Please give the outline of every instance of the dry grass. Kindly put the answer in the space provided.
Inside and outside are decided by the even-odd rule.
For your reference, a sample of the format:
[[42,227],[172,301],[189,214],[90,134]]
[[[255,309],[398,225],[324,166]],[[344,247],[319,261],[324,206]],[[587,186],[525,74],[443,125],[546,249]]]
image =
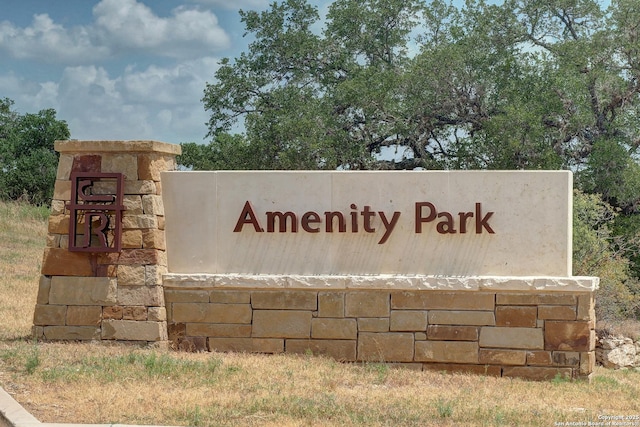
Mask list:
[[19,213],[20,207],[0,205],[0,358],[0,384],[42,422],[66,422],[217,426],[294,426],[311,425],[334,426],[516,426],[552,426],[562,422],[598,422],[600,416],[631,416],[640,414],[640,373],[636,370],[610,371],[598,367],[590,383],[560,380],[541,383],[496,378],[394,369],[382,364],[341,364],[329,359],[311,356],[224,354],[183,354],[128,346],[84,343],[34,343],[28,339],[35,300],[46,227],[44,222]]

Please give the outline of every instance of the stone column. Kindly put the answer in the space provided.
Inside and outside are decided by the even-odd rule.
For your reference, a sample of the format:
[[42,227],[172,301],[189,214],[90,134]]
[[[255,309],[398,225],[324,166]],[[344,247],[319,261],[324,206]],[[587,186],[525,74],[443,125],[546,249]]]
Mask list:
[[[60,154],[46,245],[43,258],[37,303],[34,315],[34,335],[39,340],[115,340],[167,344],[167,327],[162,278],[167,271],[166,247],[164,233],[164,210],[161,195],[160,172],[176,169],[176,156],[182,151],[179,145],[150,141],[56,141],[55,148]],[[79,251],[70,251],[70,245],[77,249],[78,243],[70,243],[71,211],[76,195],[72,194],[72,180],[75,175],[88,178],[76,178],[76,192],[81,201],[114,199],[115,180],[106,173],[123,176],[122,210],[119,248],[114,247],[117,217],[113,213],[91,216],[77,215],[76,228],[79,237],[73,241],[84,241],[83,230],[94,230],[84,226],[83,217],[103,234],[100,239],[110,241],[112,248],[95,248],[93,231],[88,232],[92,241]],[[103,223],[94,224],[95,218],[104,218]],[[108,224],[108,231],[103,231]]]

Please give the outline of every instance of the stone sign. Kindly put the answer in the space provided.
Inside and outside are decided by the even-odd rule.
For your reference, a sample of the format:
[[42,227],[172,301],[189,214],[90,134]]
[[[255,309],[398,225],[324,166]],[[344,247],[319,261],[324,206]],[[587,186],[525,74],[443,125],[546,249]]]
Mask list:
[[168,172],[163,174],[164,202],[167,218],[166,233],[170,252],[169,265],[171,271],[177,273],[321,274],[409,274],[459,276],[571,276],[572,174],[565,171],[525,172],[521,171],[417,172]]
[[479,171],[451,172],[175,172],[180,146],[152,141],[60,141],[55,144],[60,157],[34,316],[34,335],[41,340],[106,340],[163,345],[180,350],[323,354],[342,361],[385,362],[420,370],[459,371],[507,377],[538,379],[588,377],[595,365],[594,298],[598,277],[572,277],[572,176],[570,172]]

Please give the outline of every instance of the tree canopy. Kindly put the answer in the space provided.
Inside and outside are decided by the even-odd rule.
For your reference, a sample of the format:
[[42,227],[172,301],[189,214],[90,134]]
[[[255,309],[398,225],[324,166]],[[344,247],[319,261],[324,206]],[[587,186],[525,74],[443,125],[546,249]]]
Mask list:
[[[505,169],[571,168],[577,172],[602,167],[603,156],[591,156],[595,148],[606,150],[622,147],[630,158],[636,156],[640,142],[637,128],[640,85],[639,38],[640,6],[634,0],[614,0],[606,11],[595,0],[506,0],[499,6],[479,0],[468,0],[461,10],[441,0],[334,0],[324,18],[318,11],[304,0],[285,0],[262,12],[240,12],[248,35],[253,39],[246,52],[232,60],[223,60],[212,84],[208,84],[202,101],[210,113],[209,136],[221,155],[224,148],[218,137],[241,127],[247,150],[246,164],[262,169],[465,169],[472,168]],[[600,181],[586,173],[585,186]],[[635,175],[631,166],[626,175]]]
[[25,198],[30,202],[36,204],[49,204],[52,198],[58,161],[58,156],[54,149],[54,140],[67,139],[71,136],[66,121],[56,119],[56,111],[52,109],[42,110],[35,114],[28,113],[23,115],[19,114],[12,109],[13,101],[7,98],[0,99],[0,200],[14,200]]

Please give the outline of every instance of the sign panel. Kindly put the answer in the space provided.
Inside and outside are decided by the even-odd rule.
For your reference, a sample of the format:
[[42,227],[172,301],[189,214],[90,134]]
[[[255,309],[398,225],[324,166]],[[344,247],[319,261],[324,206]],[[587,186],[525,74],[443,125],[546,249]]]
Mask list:
[[71,183],[71,202],[66,206],[70,213],[69,240],[69,251],[76,252],[121,252],[122,214],[125,209],[123,204],[124,178],[122,173],[73,172],[70,177]]
[[251,274],[300,274],[373,275],[380,274],[466,276],[571,276],[572,220],[572,174],[566,171],[448,171],[366,172],[221,171],[217,172],[164,172],[162,178],[169,273]]

